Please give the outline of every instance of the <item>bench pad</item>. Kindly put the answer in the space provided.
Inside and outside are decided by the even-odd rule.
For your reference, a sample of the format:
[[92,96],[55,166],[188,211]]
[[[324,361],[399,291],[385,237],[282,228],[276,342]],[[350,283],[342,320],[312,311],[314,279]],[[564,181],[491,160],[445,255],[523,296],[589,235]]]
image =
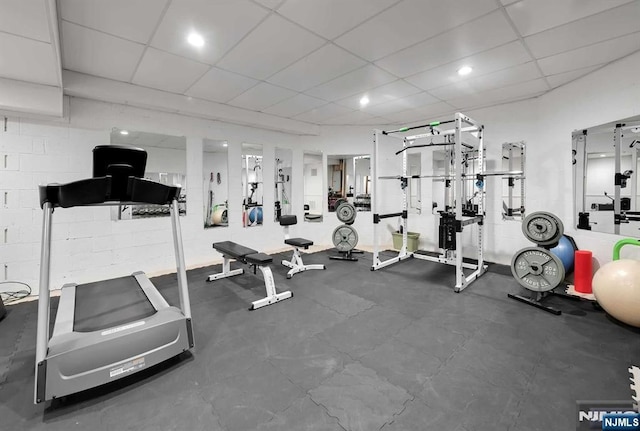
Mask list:
[[270,256],[264,253],[255,253],[253,254],[249,254],[244,257],[247,263],[251,264],[260,265],[264,265],[272,262],[273,260],[274,259]]
[[215,249],[224,255],[231,257],[239,258],[243,258],[249,255],[258,253],[257,251],[233,242],[229,241],[222,241],[224,242],[213,243],[213,248]]
[[291,245],[297,247],[301,247],[306,248],[313,245],[313,241],[307,239],[301,238],[291,238],[289,239],[285,239],[285,244]]

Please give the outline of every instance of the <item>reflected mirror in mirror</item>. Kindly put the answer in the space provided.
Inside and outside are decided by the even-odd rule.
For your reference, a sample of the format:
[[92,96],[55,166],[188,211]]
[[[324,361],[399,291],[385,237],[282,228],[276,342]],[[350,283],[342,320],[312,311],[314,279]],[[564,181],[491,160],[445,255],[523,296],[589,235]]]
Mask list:
[[243,227],[261,226],[263,223],[263,165],[262,144],[242,143],[242,173],[243,205]]
[[203,162],[204,224],[204,228],[224,227],[228,226],[228,142],[223,140],[213,140],[205,139],[203,142]]
[[640,232],[639,182],[638,178],[640,143],[640,116],[608,123],[577,131],[572,134],[574,181],[575,212],[577,229],[581,229],[632,237],[637,237]]
[[[408,204],[408,209],[410,213],[421,214],[421,185],[422,183],[420,178],[410,178],[408,184],[408,191],[407,195],[409,199]],[[412,176],[421,176],[421,153],[408,150],[407,153],[407,175]]]
[[281,215],[290,215],[292,210],[290,198],[292,194],[291,188],[292,182],[291,178],[292,170],[292,150],[287,149],[275,148],[275,191],[274,214],[275,221],[279,221]]
[[[113,128],[110,135],[110,143],[114,145],[125,145],[137,147],[143,149],[147,152],[147,159],[145,173],[145,178],[168,185],[181,186],[179,201],[179,215],[186,215],[187,186],[186,181],[186,138],[182,136],[172,136]],[[169,216],[169,205],[144,205],[122,205],[112,208],[112,219],[117,220]]]
[[502,143],[502,169],[503,173],[502,180],[502,215],[504,220],[522,220],[525,215],[525,155],[526,143],[522,142]]
[[303,185],[304,189],[303,193],[304,203],[304,220],[307,222],[317,222],[322,221],[323,214],[322,205],[324,192],[323,175],[323,167],[322,154],[318,153],[303,153],[303,172],[304,180]]
[[338,207],[341,203],[346,201],[351,203],[355,206],[357,211],[371,211],[371,197],[370,193],[371,183],[371,164],[369,155],[332,155],[327,157],[327,177],[329,181],[328,200],[328,212],[335,212]]

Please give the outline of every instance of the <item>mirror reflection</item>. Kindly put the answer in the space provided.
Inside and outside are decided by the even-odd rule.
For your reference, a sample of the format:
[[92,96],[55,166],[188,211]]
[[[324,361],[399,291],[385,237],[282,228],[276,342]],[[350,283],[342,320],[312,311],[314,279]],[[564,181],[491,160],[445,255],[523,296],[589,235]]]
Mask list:
[[502,198],[502,215],[504,220],[522,220],[525,215],[525,178],[524,174],[525,170],[525,143],[521,141],[522,142],[502,143],[502,169],[503,173]]
[[576,131],[572,135],[574,178],[574,187],[577,228],[632,237],[638,236],[640,228],[640,214],[638,200],[639,179],[638,181],[640,134],[640,116],[626,119]]
[[[410,178],[408,182],[408,209],[410,213],[420,214],[422,209],[421,206],[421,187],[422,182],[420,178]],[[422,175],[421,170],[421,152],[413,152],[408,149],[407,156],[407,174],[410,176],[418,176]]]
[[[179,215],[186,215],[187,188],[186,179],[186,138],[182,136],[174,136],[128,130],[117,128],[113,128],[110,135],[110,144],[115,145],[127,145],[144,149],[147,153],[147,158],[145,178],[165,184],[182,186],[179,200]],[[169,205],[148,205],[122,205],[112,208],[112,216],[113,220],[121,220],[165,216],[169,216]]]
[[[453,162],[455,150],[448,148],[443,150],[433,150],[433,157],[432,202],[432,212],[445,211],[452,211],[454,203],[453,198],[454,194],[456,167]],[[461,173],[464,179],[463,183],[461,200],[462,200],[462,214],[472,216],[477,214],[479,210],[479,200],[484,197],[485,192],[484,182],[476,179],[477,174],[480,172],[479,150],[475,149],[468,149],[462,153],[464,158],[460,164]],[[484,156],[483,165],[486,166],[486,151]]]
[[262,144],[242,143],[242,174],[243,202],[243,226],[248,227],[263,225],[263,167]]
[[303,172],[304,180],[303,184],[304,190],[303,194],[304,202],[304,220],[307,222],[315,222],[322,221],[323,213],[322,206],[324,185],[323,182],[323,169],[322,154],[318,153],[303,153]]
[[275,154],[276,158],[275,163],[275,203],[274,201],[275,212],[274,217],[275,221],[279,221],[281,215],[291,215],[291,202],[290,197],[292,194],[291,188],[292,182],[291,178],[292,170],[292,150],[288,149],[275,148]]
[[369,155],[332,155],[327,157],[327,177],[329,181],[328,200],[328,212],[335,212],[339,205],[344,202],[350,202],[355,206],[357,211],[371,211],[371,197],[370,193],[371,185],[371,163]]
[[219,140],[209,140],[205,139],[203,142],[203,171],[204,211],[204,228],[223,227],[228,226],[228,145],[227,141]]

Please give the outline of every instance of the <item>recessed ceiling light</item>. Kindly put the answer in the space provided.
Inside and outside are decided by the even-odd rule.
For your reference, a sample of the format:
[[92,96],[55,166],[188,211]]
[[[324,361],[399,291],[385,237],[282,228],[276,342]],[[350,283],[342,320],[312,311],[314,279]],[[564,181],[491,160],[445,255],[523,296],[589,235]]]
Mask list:
[[123,135],[127,135],[130,133],[126,130],[120,130],[120,134]]
[[469,74],[474,70],[469,66],[465,66],[467,65],[463,66],[459,69],[458,68],[458,73],[460,76],[464,76]]
[[191,33],[190,33],[187,39],[188,42],[192,45],[196,47],[203,47],[205,42],[203,38],[200,34],[193,32]]
[[365,95],[360,100],[360,106],[365,106],[370,102],[369,98]]
[[224,147],[227,147],[228,145],[228,144],[226,141],[222,143],[223,148]]
[[606,154],[600,154],[600,157],[606,157]]

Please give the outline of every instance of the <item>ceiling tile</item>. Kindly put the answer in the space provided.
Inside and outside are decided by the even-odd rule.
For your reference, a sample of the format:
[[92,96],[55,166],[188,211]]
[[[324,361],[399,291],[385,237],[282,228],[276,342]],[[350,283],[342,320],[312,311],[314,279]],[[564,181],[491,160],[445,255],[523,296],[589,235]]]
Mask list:
[[552,75],[546,77],[547,81],[552,88],[555,88],[562,85],[586,75],[603,66],[603,64],[592,66],[558,74]]
[[376,62],[378,66],[400,77],[405,77],[486,50],[505,44],[516,39],[517,35],[500,10],[492,13],[407,49],[394,54]]
[[133,83],[170,92],[182,94],[199,78],[209,69],[209,66],[181,57],[161,51],[149,47],[146,51],[132,81]]
[[526,36],[588,16],[623,4],[633,0],[573,0],[569,1],[547,0],[524,0],[505,7],[508,13],[522,36]]
[[[209,64],[213,64],[235,45],[263,19],[267,16],[268,12],[263,8],[249,1],[221,1],[199,0],[173,0],[167,11],[154,36],[151,45],[159,49]],[[194,47],[187,42],[187,37],[192,32],[196,32],[204,38],[206,44],[200,48]]]
[[431,94],[443,100],[448,100],[466,95],[477,93],[522,82],[534,80],[542,77],[534,61],[527,63],[463,81],[450,85],[430,90]]
[[[406,78],[407,81],[423,89],[428,90],[450,84],[463,81],[474,77],[524,63],[532,60],[520,41],[515,41],[484,52],[460,59],[455,61]],[[473,73],[469,76],[461,77],[457,72],[464,64],[473,67]]]
[[[375,88],[366,92],[365,94],[370,100],[368,107],[370,107],[421,92],[420,89],[402,80],[398,80],[388,84]],[[364,94],[359,94],[336,102],[353,109],[360,109],[360,99]]]
[[592,45],[538,60],[538,63],[545,75],[556,74],[612,61],[630,54],[638,50],[640,46],[640,32]]
[[242,94],[228,102],[229,104],[248,109],[258,111],[262,110],[283,100],[294,96],[296,93],[290,90],[263,82],[248,90]]
[[[435,119],[434,116],[447,114],[455,112],[455,108],[445,102],[440,102],[416,109],[410,109],[387,115],[383,117],[401,124],[408,124],[415,121],[430,121]],[[442,120],[447,118],[443,118]]]
[[277,7],[285,0],[253,0],[260,4],[270,9],[277,9]]
[[256,80],[249,78],[213,67],[192,86],[187,91],[185,94],[192,96],[223,103],[237,96],[258,83]]
[[298,91],[303,91],[315,86],[323,83],[363,66],[366,62],[332,44],[326,45],[269,78],[270,82]]
[[0,32],[0,77],[48,85],[58,85],[58,78],[57,67],[51,44]]
[[457,1],[427,0],[405,0],[380,14],[337,39],[336,43],[364,58],[373,61],[443,32],[482,15],[498,7],[494,0]]
[[99,0],[59,0],[61,17],[65,20],[134,41],[146,44],[149,40],[167,3],[167,0],[111,0],[107,1]]
[[369,114],[385,116],[392,113],[425,106],[439,102],[439,100],[425,92],[421,92],[421,93],[373,106],[368,106],[361,109]]
[[640,30],[640,2],[633,2],[586,18],[527,37],[525,42],[535,57],[540,58],[548,56],[617,37]]
[[371,120],[375,117],[373,115],[360,111],[351,111],[351,112],[332,118],[322,121],[323,124],[334,125],[345,125],[358,124],[364,121]]
[[301,114],[294,117],[294,119],[313,123],[320,123],[321,121],[351,112],[352,110],[343,106],[338,105],[331,103],[329,103]]
[[318,48],[326,41],[276,15],[271,15],[217,63],[219,67],[258,79],[264,79],[279,71]]
[[333,39],[390,6],[399,0],[333,0],[311,1],[288,0],[278,9],[278,13],[298,23],[316,33],[328,39]]
[[97,76],[128,82],[133,74],[137,64],[144,50],[144,45],[128,41],[64,21],[60,24],[62,29],[61,39],[63,58],[63,68]]
[[328,102],[303,94],[299,94],[291,98],[285,100],[267,108],[263,112],[283,117],[292,117],[325,104]]
[[42,1],[35,1],[13,0],[13,1],[3,1],[0,16],[0,31],[1,31],[49,43],[51,41],[46,2]]
[[368,65],[326,83],[313,88],[305,93],[325,100],[332,101],[345,98],[352,95],[377,87],[390,82],[396,80],[396,77],[372,65]]
[[549,89],[544,79],[540,78],[535,80],[482,92],[453,99],[448,100],[445,102],[462,109],[484,106],[500,102],[504,102],[521,98],[534,97],[543,93]]
[[506,6],[507,5],[514,3],[518,1],[522,1],[520,0],[501,0],[501,3]]

